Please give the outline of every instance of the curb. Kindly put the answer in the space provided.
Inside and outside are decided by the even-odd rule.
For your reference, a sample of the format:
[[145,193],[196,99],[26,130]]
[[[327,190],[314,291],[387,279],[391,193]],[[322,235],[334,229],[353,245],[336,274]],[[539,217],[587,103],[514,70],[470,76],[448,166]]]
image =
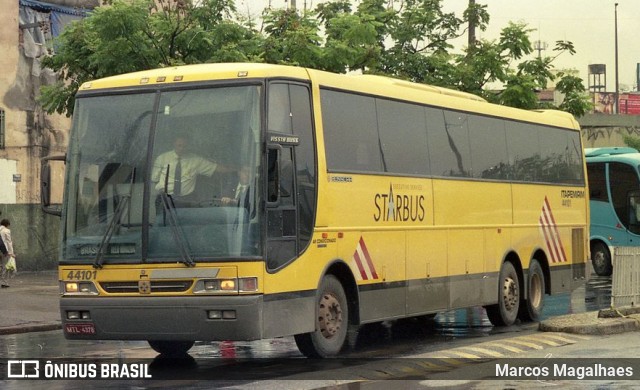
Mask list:
[[627,332],[640,330],[640,308],[623,308],[619,309],[605,309],[600,311],[566,315],[557,317],[539,322],[539,330],[547,332],[561,332],[578,334],[599,335],[617,334]]
[[613,308],[608,309],[603,309],[598,312],[598,318],[618,318],[632,316],[636,314],[640,314],[640,307],[633,307]]
[[23,333],[40,332],[62,329],[61,323],[44,323],[42,324],[31,324],[0,327],[0,335],[17,334]]

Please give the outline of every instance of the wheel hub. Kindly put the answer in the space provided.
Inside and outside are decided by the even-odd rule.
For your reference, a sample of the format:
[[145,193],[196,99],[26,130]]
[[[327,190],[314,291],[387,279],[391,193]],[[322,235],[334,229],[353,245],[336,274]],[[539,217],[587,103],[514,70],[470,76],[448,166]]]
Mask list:
[[319,310],[319,325],[322,335],[326,338],[330,338],[336,335],[342,327],[342,310],[339,302],[337,298],[331,294],[324,294],[320,301]]
[[511,278],[506,278],[505,281],[503,291],[503,299],[506,311],[511,311],[515,310],[518,304],[519,296],[518,288],[517,287],[517,283]]
[[594,262],[597,267],[603,267],[605,264],[605,256],[603,252],[602,251],[598,251],[594,253],[594,257],[593,258]]

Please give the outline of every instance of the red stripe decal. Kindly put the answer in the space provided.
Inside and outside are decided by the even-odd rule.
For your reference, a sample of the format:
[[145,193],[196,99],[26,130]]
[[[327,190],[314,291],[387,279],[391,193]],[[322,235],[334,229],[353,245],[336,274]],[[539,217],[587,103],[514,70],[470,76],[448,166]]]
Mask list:
[[378,279],[378,276],[375,269],[370,256],[368,250],[362,237],[361,236],[359,243],[363,252],[365,259],[366,260],[373,278],[374,279]]
[[359,270],[361,276],[363,280],[367,280],[368,278],[364,269],[359,255],[357,249],[356,250],[353,255],[356,264]]

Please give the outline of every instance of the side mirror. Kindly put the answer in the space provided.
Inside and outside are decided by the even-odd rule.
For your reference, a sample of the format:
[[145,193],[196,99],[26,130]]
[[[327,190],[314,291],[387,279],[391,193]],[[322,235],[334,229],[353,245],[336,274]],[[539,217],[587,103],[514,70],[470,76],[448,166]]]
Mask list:
[[[64,172],[64,163],[66,159],[66,155],[44,157],[41,162],[41,177],[40,190],[42,210],[48,214],[60,216],[62,215],[62,194],[63,184],[55,188],[57,191],[52,191],[52,176],[52,171],[59,172]],[[51,162],[58,161],[53,168]],[[65,175],[54,175],[60,178]],[[53,194],[57,195],[54,202]],[[61,182],[63,180],[54,180],[57,182]],[[62,165],[59,168],[58,165]]]

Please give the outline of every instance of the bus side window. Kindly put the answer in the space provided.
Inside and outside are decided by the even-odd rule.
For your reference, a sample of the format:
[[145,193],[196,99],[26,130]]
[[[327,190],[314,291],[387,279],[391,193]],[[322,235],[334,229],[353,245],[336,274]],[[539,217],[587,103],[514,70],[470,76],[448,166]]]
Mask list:
[[269,86],[268,113],[268,130],[274,132],[289,134],[292,134],[292,117],[289,93],[289,88],[288,84],[278,83],[274,83]]
[[630,221],[629,215],[627,211],[627,205],[629,197],[629,192],[640,188],[640,181],[639,181],[634,167],[623,163],[613,162],[609,164],[609,187],[611,191],[611,201],[615,211],[621,223],[628,228]]

